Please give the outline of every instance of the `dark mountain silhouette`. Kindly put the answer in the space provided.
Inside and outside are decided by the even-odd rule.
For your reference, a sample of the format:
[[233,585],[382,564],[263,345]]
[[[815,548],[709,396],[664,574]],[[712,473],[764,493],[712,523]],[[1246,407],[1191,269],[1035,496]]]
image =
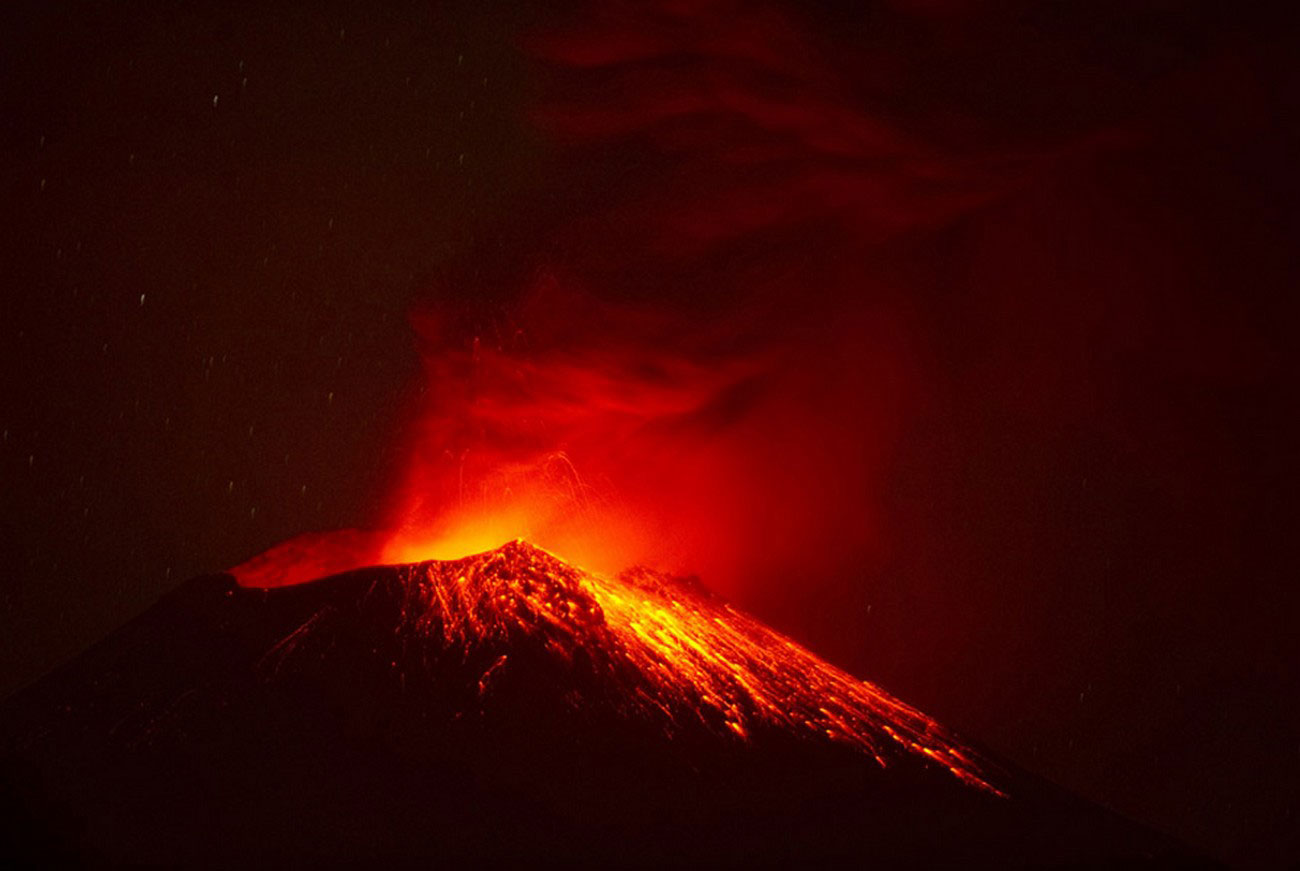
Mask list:
[[226,574],[193,579],[73,661],[6,701],[0,713],[6,829],[2,855],[42,862],[201,864],[294,862],[738,866],[935,866],[1185,867],[1201,864],[1174,842],[975,752],[921,713],[836,669],[691,583],[641,571],[610,579],[591,575],[521,541],[464,560],[371,568],[277,589],[248,589]]

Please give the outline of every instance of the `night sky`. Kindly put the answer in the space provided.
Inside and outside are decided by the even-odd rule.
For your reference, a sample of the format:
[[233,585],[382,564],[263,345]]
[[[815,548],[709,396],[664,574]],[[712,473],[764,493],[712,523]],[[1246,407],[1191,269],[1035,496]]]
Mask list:
[[[677,20],[664,66],[590,36],[541,45],[537,32],[596,33],[590,8],[396,2],[364,13],[338,4],[275,4],[248,14],[208,4],[14,2],[0,12],[0,127],[4,152],[3,480],[6,505],[0,616],[0,695],[38,678],[194,575],[225,569],[299,532],[378,524],[401,461],[401,436],[425,389],[409,312],[417,306],[465,312],[468,336],[544,265],[586,277],[606,303],[657,305],[685,323],[738,321],[761,298],[772,325],[879,309],[902,330],[917,400],[906,402],[870,499],[882,519],[856,565],[814,582],[727,589],[738,603],[851,672],[873,680],[1003,757],[1234,863],[1300,858],[1300,720],[1294,597],[1294,314],[1298,109],[1291,21],[1208,2],[916,3],[833,3],[794,12],[801,49],[842,83],[809,113],[850,110],[889,127],[888,154],[864,171],[883,193],[882,217],[760,228],[781,235],[657,262],[643,229],[672,211],[665,201],[725,178],[761,191],[769,177],[720,174],[690,155],[730,132],[704,125],[658,140],[643,129],[578,145],[626,105],[653,116],[644,93],[710,86]],[[793,279],[747,296],[735,274],[821,275],[830,260],[870,280],[809,291]],[[761,41],[764,16],[714,3],[691,25]]]

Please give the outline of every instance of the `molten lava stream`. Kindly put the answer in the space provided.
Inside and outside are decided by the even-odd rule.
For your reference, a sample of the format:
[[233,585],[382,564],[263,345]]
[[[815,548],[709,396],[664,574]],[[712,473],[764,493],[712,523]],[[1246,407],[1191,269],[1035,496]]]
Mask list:
[[[693,583],[641,568],[610,575],[585,570],[519,538],[493,550],[458,559],[414,562],[401,566],[408,588],[407,628],[432,636],[438,643],[468,651],[481,644],[519,637],[543,637],[549,647],[568,657],[580,648],[616,681],[635,674],[639,685],[626,694],[634,713],[662,723],[670,734],[691,720],[746,742],[759,724],[814,740],[831,740],[859,748],[887,767],[891,756],[914,755],[938,765],[969,785],[1002,796],[973,754],[927,715],[837,668]],[[348,565],[349,557],[360,557],[379,540],[351,531],[332,541],[327,534],[293,540],[231,571],[245,587],[271,587],[307,581],[312,569],[327,566],[336,571],[375,563],[361,560]]]

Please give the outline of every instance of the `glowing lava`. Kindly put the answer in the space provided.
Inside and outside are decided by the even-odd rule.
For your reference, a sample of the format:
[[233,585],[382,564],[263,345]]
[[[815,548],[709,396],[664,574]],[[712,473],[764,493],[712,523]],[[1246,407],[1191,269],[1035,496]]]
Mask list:
[[[509,668],[509,647],[518,637],[541,641],[550,653],[570,662],[579,652],[621,690],[625,712],[659,723],[669,735],[692,723],[745,741],[765,727],[810,739],[837,741],[867,752],[883,767],[903,755],[914,755],[943,768],[966,783],[1001,796],[976,756],[930,718],[870,684],[841,671],[792,641],[725,603],[694,582],[638,568],[612,577],[578,568],[520,539],[487,552],[455,560],[421,562],[402,566],[408,595],[404,628],[466,655],[485,646],[504,644],[507,650],[479,680],[482,689],[498,669]],[[269,579],[265,557],[232,570],[243,586],[253,586]],[[344,535],[345,546],[357,543],[357,534]],[[318,548],[327,537],[316,536],[309,542]]]

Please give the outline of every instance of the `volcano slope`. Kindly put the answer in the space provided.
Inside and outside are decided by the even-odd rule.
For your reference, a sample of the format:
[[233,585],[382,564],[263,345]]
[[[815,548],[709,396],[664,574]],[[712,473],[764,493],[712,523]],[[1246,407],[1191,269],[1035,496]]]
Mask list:
[[612,579],[590,574],[522,541],[463,560],[361,569],[308,583],[269,589],[241,587],[230,574],[193,579],[78,658],[7,701],[0,712],[6,830],[3,853],[17,859],[105,863],[222,864],[287,861],[369,864],[401,862],[771,866],[947,866],[1181,867],[1201,864],[1173,842],[980,755],[921,713],[835,668],[690,582],[638,570]]

